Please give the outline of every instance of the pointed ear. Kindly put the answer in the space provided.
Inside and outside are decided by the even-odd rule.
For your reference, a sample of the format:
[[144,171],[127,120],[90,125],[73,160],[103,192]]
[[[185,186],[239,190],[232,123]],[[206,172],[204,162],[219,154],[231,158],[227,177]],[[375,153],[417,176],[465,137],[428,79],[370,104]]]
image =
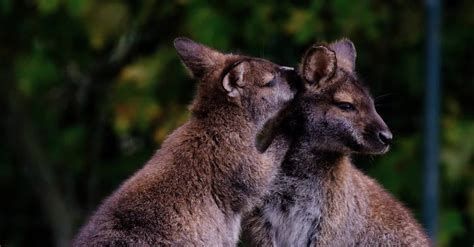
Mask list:
[[356,52],[354,44],[348,39],[343,39],[338,41],[337,41],[330,44],[329,47],[332,50],[336,53],[337,62],[338,66],[347,70],[350,72],[353,72],[355,68]]
[[195,42],[187,38],[180,37],[174,40],[174,46],[181,60],[189,71],[191,72],[193,76],[199,79],[217,64],[221,63],[224,59],[225,55],[219,52],[201,44]]
[[239,87],[243,87],[245,84],[244,77],[245,73],[249,70],[249,66],[248,62],[241,62],[230,70],[227,73],[223,78],[222,83],[222,85],[225,90],[230,97],[236,97],[240,94],[239,89]]
[[301,66],[300,68],[300,72],[304,79],[310,84],[314,84],[318,83],[321,79],[326,78],[332,77],[336,69],[336,57],[335,53],[326,47],[321,45],[315,45],[308,50],[303,57]]

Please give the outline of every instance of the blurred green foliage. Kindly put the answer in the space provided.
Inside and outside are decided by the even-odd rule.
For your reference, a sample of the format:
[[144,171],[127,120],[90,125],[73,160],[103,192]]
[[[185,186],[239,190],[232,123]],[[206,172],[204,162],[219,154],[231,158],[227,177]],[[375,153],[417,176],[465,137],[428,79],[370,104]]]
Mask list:
[[[92,210],[125,179],[142,166],[168,134],[188,118],[186,107],[194,94],[195,82],[186,75],[172,47],[172,39],[178,36],[188,36],[218,49],[265,57],[281,64],[296,65],[303,51],[313,43],[347,37],[355,42],[358,52],[357,67],[361,77],[371,89],[381,114],[394,132],[396,141],[391,152],[381,157],[358,159],[358,164],[407,205],[420,220],[422,198],[422,136],[424,73],[424,10],[422,1],[341,0],[283,1],[224,1],[182,0],[166,1],[32,0],[26,1],[0,0],[0,99],[2,138],[0,153],[0,192],[2,196],[0,207],[0,246],[54,245],[64,246]],[[442,134],[439,233],[438,246],[471,246],[474,242],[474,117],[474,79],[472,72],[474,57],[474,2],[467,0],[445,1],[443,8],[442,64],[443,86]]]

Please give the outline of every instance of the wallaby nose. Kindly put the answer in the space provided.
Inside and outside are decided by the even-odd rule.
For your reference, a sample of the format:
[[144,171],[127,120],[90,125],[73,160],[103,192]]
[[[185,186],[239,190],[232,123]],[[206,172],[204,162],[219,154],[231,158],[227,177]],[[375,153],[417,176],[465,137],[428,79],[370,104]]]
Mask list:
[[393,136],[391,132],[389,131],[380,131],[378,134],[379,139],[382,143],[386,145],[390,145],[392,142]]

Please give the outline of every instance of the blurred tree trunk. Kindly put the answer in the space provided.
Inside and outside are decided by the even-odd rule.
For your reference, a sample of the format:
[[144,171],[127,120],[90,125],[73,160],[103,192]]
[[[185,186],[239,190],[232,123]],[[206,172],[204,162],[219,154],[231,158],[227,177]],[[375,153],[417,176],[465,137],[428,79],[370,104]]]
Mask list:
[[75,215],[73,209],[69,207],[65,199],[61,194],[59,190],[59,185],[56,180],[52,169],[52,165],[48,160],[44,146],[39,139],[36,131],[19,97],[13,96],[10,91],[8,105],[9,117],[7,124],[7,138],[9,142],[12,153],[19,162],[24,165],[24,169],[37,196],[41,206],[46,215],[46,219],[49,221],[53,234],[55,245],[59,247],[65,246],[69,246],[73,232],[73,216]]

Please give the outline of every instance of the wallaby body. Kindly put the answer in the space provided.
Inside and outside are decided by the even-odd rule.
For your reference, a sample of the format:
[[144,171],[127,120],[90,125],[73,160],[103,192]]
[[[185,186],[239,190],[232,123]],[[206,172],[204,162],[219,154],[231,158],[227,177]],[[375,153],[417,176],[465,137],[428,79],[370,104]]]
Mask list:
[[146,165],[123,184],[104,202],[81,230],[74,242],[74,246],[230,246],[236,245],[240,228],[241,215],[250,209],[262,197],[275,173],[277,167],[272,161],[271,154],[263,154],[257,151],[255,145],[256,134],[267,120],[278,112],[295,94],[288,83],[289,71],[268,61],[260,59],[221,53],[187,39],[180,38],[175,41],[175,46],[183,62],[200,82],[196,97],[191,107],[192,116],[188,122],[173,132],[164,142],[161,147]]
[[367,91],[359,82],[354,72],[355,52],[352,42],[345,40],[328,45],[313,46],[304,57],[300,69],[300,74],[305,83],[305,89],[295,97],[291,110],[276,126],[274,132],[276,136],[273,145],[289,147],[278,175],[271,187],[269,195],[264,198],[264,203],[250,214],[244,222],[245,236],[253,246],[429,246],[429,241],[422,229],[406,208],[388,193],[374,180],[366,176],[352,165],[350,159],[350,153],[380,154],[387,151],[392,137],[388,128],[375,110],[373,101]]

